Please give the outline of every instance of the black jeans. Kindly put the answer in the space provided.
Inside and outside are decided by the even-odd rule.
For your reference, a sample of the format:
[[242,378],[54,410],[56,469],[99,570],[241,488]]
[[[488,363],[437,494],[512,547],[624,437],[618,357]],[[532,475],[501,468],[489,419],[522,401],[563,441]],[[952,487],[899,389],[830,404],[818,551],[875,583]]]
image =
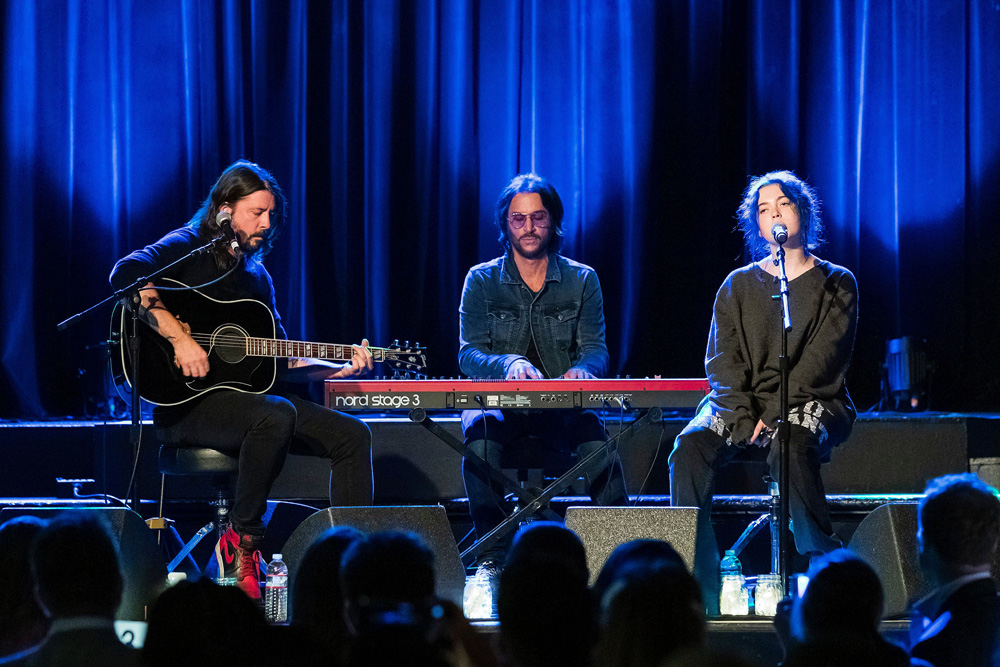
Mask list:
[[[501,468],[501,456],[505,445],[524,437],[537,437],[543,447],[573,455],[580,459],[605,446],[606,432],[595,413],[570,410],[504,411],[483,412],[479,411],[465,411],[463,418],[465,445],[472,452],[483,458],[495,469]],[[502,505],[503,491],[499,486],[490,483],[479,467],[463,461],[463,476],[470,507],[470,511],[477,537],[481,538],[500,523],[507,515]],[[606,506],[627,504],[624,477],[620,462],[616,460],[602,460],[584,473],[593,504]],[[477,561],[503,559],[512,537],[510,533],[487,552],[479,554]]]
[[330,503],[335,506],[371,506],[373,499],[373,483],[370,430],[364,422],[295,396],[284,397],[266,394],[251,394],[233,391],[209,392],[192,405],[155,415],[156,433],[161,445],[182,447],[205,447],[239,454],[239,468],[234,501],[230,514],[234,530],[241,534],[262,535],[264,531],[262,520],[271,486],[280,473],[288,452],[327,458],[331,461]]
[[[709,610],[718,606],[719,576],[719,549],[711,522],[711,508],[716,472],[743,452],[743,447],[727,444],[726,439],[709,428],[701,427],[691,423],[677,437],[669,460],[671,506],[699,507],[694,573],[702,587]],[[790,424],[789,510],[796,548],[801,554],[814,555],[826,553],[842,546],[833,531],[819,466],[839,440],[829,436],[822,440],[818,434],[802,426]],[[774,441],[766,454],[771,476],[778,481],[780,466],[778,442]]]

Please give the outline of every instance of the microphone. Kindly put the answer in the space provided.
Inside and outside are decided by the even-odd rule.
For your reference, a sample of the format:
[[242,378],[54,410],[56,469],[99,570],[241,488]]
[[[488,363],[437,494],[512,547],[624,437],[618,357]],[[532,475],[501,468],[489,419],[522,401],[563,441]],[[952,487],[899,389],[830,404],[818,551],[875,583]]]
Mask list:
[[784,244],[788,239],[788,231],[786,226],[780,223],[777,223],[772,226],[771,230],[772,236],[775,242],[780,245]]
[[232,215],[226,211],[220,211],[216,218],[216,222],[228,242],[228,244],[236,254],[240,254],[241,250],[234,230],[231,225],[232,219]]

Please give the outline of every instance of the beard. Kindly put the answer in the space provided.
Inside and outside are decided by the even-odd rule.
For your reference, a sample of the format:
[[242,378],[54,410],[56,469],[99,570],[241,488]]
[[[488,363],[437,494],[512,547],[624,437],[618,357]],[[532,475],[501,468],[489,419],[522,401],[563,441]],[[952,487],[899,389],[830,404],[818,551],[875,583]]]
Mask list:
[[[532,234],[523,236],[519,238],[512,238],[508,237],[512,248],[520,255],[526,259],[537,259],[543,257],[548,254],[550,244],[548,240],[537,234]],[[538,243],[525,247],[523,242],[527,239],[537,239]]]
[[264,246],[265,240],[265,235],[260,234],[250,236],[246,236],[240,240],[239,244],[242,251],[247,255],[251,255],[257,252]]

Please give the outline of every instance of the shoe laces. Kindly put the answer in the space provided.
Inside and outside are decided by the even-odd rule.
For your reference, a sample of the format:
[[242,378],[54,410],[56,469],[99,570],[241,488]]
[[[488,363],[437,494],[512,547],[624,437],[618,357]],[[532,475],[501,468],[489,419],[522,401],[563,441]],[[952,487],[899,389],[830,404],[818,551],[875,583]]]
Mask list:
[[238,579],[243,579],[250,576],[259,581],[260,564],[262,559],[260,550],[254,550],[248,553],[240,548],[239,553]]

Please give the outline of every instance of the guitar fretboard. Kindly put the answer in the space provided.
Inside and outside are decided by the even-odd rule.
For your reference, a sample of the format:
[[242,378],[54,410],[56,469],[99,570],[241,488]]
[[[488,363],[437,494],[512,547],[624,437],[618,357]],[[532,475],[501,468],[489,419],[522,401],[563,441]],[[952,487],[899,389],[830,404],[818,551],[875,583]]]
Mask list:
[[[246,341],[246,352],[248,356],[275,357],[310,358],[322,359],[334,361],[347,361],[352,358],[352,345],[335,344],[248,337]],[[375,362],[385,361],[385,348],[368,348]]]

